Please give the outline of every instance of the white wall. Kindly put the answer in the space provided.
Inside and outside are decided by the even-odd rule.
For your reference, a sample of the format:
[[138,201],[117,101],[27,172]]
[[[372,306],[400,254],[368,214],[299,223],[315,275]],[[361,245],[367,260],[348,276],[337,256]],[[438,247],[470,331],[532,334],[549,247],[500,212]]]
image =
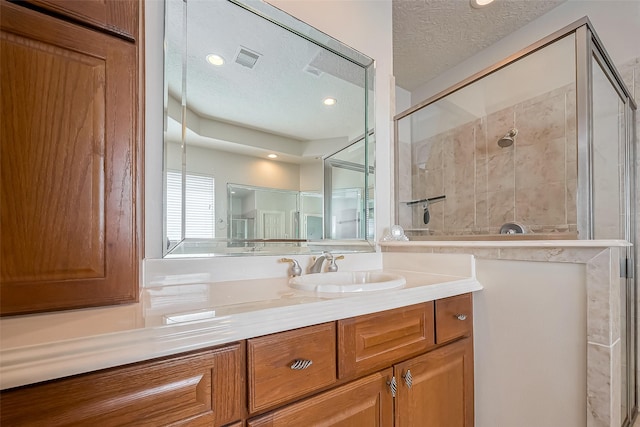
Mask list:
[[[345,1],[337,0],[272,0],[272,4],[374,59],[376,72],[375,81],[376,171],[376,208],[377,232],[379,236],[391,221],[391,185],[392,117],[393,113],[392,102],[392,12],[391,0],[368,1],[364,0]],[[163,65],[162,51],[163,29],[163,6],[161,1],[147,0],[145,4],[146,58],[146,97],[145,168],[145,258],[158,258],[162,257],[162,166],[163,162],[162,147],[163,113],[162,109]],[[246,260],[249,265],[252,260]]]
[[476,277],[485,289],[474,294],[475,406],[475,427],[500,427],[504,426],[535,427],[547,426],[584,427],[587,421],[586,390],[586,267],[582,264],[575,264],[476,259]]
[[442,74],[412,92],[412,105],[418,104],[455,84],[521,50],[541,39],[559,30],[584,16],[588,16],[605,47],[615,64],[619,65],[640,55],[640,0],[569,0],[541,17]]
[[324,179],[323,170],[323,162],[319,161],[318,162],[308,163],[304,163],[300,165],[300,191],[314,192],[321,193],[323,188],[323,177]]

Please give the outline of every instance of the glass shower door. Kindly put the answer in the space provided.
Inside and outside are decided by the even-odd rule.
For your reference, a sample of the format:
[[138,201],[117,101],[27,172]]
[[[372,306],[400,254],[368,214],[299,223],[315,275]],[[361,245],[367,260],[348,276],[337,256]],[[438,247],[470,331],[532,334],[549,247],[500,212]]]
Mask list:
[[[633,210],[631,199],[630,135],[627,124],[631,113],[628,100],[613,78],[600,53],[594,49],[591,63],[592,77],[592,149],[591,153],[592,165],[592,227],[593,239],[618,239],[633,242],[632,226]],[[633,259],[632,248],[620,247],[621,276],[620,281],[620,306],[621,326],[620,333],[621,355],[621,396],[620,419],[623,426],[628,426],[636,406],[636,379],[635,375],[636,355],[636,326],[634,321],[635,309],[635,280],[627,272],[627,261]]]

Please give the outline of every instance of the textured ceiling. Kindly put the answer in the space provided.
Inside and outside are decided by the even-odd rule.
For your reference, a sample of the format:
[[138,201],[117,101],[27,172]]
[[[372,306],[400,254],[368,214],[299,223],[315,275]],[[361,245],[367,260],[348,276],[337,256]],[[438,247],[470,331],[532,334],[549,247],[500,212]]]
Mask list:
[[413,90],[483,49],[489,46],[567,0],[499,0],[481,9],[472,8],[468,0],[393,0],[393,31],[394,73],[397,85],[407,90]]

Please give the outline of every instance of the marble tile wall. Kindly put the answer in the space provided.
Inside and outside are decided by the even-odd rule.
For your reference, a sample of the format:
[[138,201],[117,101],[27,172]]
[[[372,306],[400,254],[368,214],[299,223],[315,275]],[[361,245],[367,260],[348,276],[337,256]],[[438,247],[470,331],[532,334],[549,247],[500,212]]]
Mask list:
[[[576,145],[575,92],[573,84],[519,103],[412,145],[412,175],[411,179],[412,199],[418,199],[446,194],[446,201],[430,205],[430,223],[426,226],[422,223],[423,212],[419,205],[413,208],[412,227],[428,227],[431,234],[463,235],[468,234],[496,234],[504,222],[519,222],[534,232],[576,232],[577,150]],[[512,128],[519,129],[515,144],[504,148],[498,146],[497,141]]]

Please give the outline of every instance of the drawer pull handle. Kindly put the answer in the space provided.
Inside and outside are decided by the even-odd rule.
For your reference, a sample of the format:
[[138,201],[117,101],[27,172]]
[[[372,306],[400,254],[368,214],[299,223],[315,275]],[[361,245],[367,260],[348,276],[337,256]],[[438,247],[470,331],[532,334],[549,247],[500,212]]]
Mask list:
[[312,360],[301,359],[297,359],[295,360],[294,360],[290,367],[290,369],[295,370],[302,370],[306,369],[313,364]]
[[455,316],[458,320],[463,321],[467,319],[467,316],[464,314],[456,314]]
[[391,393],[393,398],[395,398],[397,393],[397,383],[395,377],[396,376],[392,376],[391,380],[386,382],[388,383],[387,384],[390,388]]
[[412,387],[412,375],[410,371],[411,370],[407,370],[406,374],[403,375],[403,377],[408,388],[411,389]]

